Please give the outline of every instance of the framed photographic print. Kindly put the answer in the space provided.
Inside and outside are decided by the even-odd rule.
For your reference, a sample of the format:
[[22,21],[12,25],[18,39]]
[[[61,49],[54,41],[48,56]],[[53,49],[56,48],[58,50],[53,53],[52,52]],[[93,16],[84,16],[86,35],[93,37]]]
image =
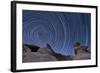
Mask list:
[[82,5],[64,4],[48,3],[36,2],[16,1],[12,1],[11,4],[11,70],[12,72],[29,71],[48,70],[59,69],[80,68],[89,67],[97,67],[97,6]]

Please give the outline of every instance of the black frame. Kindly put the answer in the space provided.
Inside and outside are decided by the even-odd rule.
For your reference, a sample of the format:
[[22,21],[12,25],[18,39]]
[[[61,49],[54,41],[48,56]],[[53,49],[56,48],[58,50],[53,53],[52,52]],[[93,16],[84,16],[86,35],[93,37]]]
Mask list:
[[[67,4],[63,4],[51,3],[37,2],[33,2],[19,1],[11,1],[11,71],[14,72],[30,71],[37,71],[48,70],[63,69],[67,69],[80,68],[93,67],[97,67],[98,65],[98,55],[97,57],[98,53],[97,55],[98,49],[97,51],[98,46],[97,48],[98,44],[97,42],[99,41],[97,41],[98,37],[97,38],[98,30],[97,32],[98,28],[97,30],[98,25],[97,27],[98,21],[98,7],[97,6],[83,5],[79,5]],[[18,70],[16,68],[16,31],[17,33],[16,28],[16,14],[17,16],[16,11],[16,5],[18,4],[32,4],[45,5],[60,6],[76,7],[91,8],[95,8],[96,10],[96,39],[95,37],[96,41],[96,65],[90,65],[82,66],[68,67],[63,67],[49,68],[36,69],[32,69]]]

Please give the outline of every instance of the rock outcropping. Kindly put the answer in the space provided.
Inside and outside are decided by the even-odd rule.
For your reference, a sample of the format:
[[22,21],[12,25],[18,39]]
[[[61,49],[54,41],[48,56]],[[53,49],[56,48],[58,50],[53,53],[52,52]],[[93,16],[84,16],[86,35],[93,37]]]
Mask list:
[[75,53],[75,56],[69,56],[71,55],[68,56],[58,53],[55,52],[49,44],[47,44],[47,47],[41,48],[35,45],[31,45],[25,44],[23,46],[23,60],[22,58],[23,63],[32,62],[41,62],[54,61],[58,61],[73,60],[79,60],[90,59],[91,55],[90,57],[90,53],[85,49],[84,51],[83,47],[79,47],[81,48],[76,50],[75,48],[76,55]]
[[[31,48],[30,48],[30,45],[27,45],[26,44],[23,46],[23,62],[25,63],[25,62],[44,62],[44,61],[56,61],[57,60],[52,54],[52,51],[49,48],[40,48],[34,45],[34,46],[31,46]],[[34,49],[34,48],[36,48]],[[34,46],[35,46],[35,47]]]

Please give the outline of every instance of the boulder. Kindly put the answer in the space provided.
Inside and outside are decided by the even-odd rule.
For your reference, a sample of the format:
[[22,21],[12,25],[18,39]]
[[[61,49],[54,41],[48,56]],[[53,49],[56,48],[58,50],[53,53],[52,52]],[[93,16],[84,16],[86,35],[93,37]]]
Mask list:
[[29,44],[23,44],[23,48],[26,46],[27,47],[33,52],[37,52],[40,47],[32,44],[31,45]]

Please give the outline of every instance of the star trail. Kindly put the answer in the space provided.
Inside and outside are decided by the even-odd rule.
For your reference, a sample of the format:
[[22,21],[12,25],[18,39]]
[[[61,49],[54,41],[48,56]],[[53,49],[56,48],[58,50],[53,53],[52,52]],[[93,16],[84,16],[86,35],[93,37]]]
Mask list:
[[47,43],[51,45],[51,46],[55,52],[60,53],[66,55],[74,55],[73,46],[73,45],[75,42],[79,42],[84,45],[88,46],[90,49],[91,36],[90,38],[91,34],[91,22],[90,24],[91,20],[91,15],[88,13],[83,13],[61,12],[45,11],[41,11],[27,10],[23,10],[23,17],[22,15],[23,22],[23,26],[22,30],[23,36],[23,44],[32,44],[36,45],[40,47],[45,47]]

